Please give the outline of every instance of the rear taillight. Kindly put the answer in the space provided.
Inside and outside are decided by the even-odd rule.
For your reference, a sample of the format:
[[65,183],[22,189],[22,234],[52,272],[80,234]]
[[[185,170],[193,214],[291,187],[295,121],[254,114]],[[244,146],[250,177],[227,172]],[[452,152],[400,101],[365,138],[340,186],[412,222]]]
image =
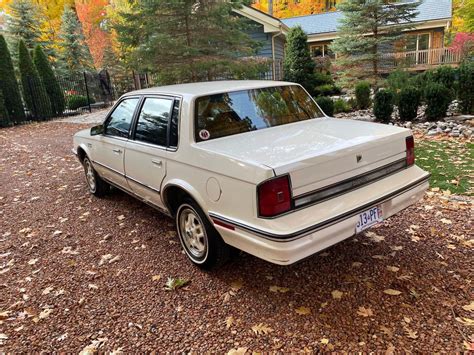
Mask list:
[[409,166],[413,165],[415,162],[414,142],[414,140],[413,136],[410,136],[406,138],[406,165]]
[[258,208],[259,216],[264,217],[273,217],[288,211],[291,209],[291,198],[289,176],[282,176],[266,181],[258,186],[257,192],[258,198]]

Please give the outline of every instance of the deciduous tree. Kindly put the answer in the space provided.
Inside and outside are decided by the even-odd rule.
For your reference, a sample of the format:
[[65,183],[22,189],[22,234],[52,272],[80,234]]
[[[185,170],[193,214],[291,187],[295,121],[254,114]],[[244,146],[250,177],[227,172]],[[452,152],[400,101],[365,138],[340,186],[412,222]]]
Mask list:
[[0,92],[2,92],[6,111],[11,121],[18,122],[24,120],[25,116],[20,92],[14,71],[12,60],[4,37],[0,34]]
[[410,24],[417,14],[416,8],[420,4],[416,2],[391,2],[384,0],[371,0],[367,1],[353,0],[345,0],[338,5],[338,9],[342,11],[344,15],[339,26],[339,36],[332,44],[333,51],[337,53],[336,65],[338,69],[337,73],[346,85],[362,79],[369,80],[375,88],[380,79],[380,71],[383,60],[382,53],[393,51],[395,42],[403,37],[402,31],[411,28]]

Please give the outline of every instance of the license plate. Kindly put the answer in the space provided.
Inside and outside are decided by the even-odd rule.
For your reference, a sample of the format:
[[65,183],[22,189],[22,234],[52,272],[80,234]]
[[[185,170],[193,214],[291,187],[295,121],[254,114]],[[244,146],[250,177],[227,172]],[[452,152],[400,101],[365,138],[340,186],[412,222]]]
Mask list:
[[382,210],[380,206],[377,206],[370,209],[359,214],[359,219],[356,226],[356,233],[358,233],[378,223],[379,222],[383,221]]

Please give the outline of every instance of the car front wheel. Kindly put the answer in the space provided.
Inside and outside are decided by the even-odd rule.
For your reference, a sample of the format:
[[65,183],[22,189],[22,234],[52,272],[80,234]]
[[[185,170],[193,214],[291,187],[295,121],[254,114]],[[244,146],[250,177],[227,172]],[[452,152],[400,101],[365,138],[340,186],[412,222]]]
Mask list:
[[88,157],[85,157],[83,163],[86,179],[89,189],[90,193],[98,197],[104,196],[110,189],[110,185],[101,178],[94,169],[90,160]]
[[206,217],[200,207],[192,199],[186,199],[179,207],[176,216],[176,223],[178,235],[182,246],[186,254],[193,263],[204,269],[210,269],[223,264],[229,259],[231,248],[224,242],[219,234]]

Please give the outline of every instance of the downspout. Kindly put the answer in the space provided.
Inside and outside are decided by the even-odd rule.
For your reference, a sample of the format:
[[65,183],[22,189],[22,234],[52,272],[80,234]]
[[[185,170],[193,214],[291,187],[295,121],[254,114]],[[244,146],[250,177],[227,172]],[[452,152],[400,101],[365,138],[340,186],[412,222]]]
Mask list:
[[275,80],[276,67],[275,60],[276,62],[275,47],[275,38],[279,36],[283,33],[281,23],[279,26],[279,32],[273,35],[272,36],[271,42],[272,44],[272,70],[273,72],[272,79]]

